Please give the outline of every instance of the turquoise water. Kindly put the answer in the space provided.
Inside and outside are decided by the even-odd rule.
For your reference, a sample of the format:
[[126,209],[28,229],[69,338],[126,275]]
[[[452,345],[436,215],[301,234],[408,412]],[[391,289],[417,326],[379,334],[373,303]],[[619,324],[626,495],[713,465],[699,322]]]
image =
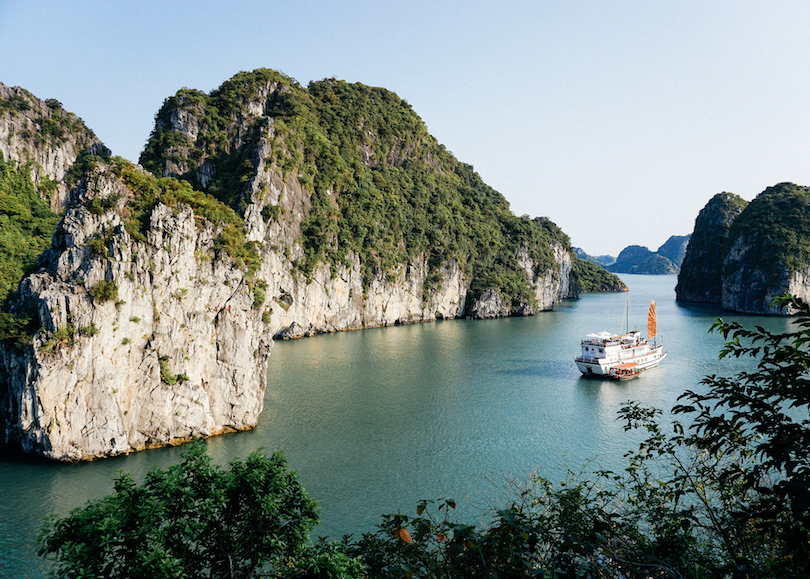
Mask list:
[[[265,409],[255,430],[210,439],[206,447],[217,463],[261,449],[283,451],[309,491],[322,505],[322,525],[316,532],[333,536],[370,530],[383,513],[400,512],[412,515],[419,499],[456,498],[460,517],[472,522],[482,519],[485,509],[500,504],[512,488],[533,472],[556,481],[564,477],[567,468],[609,468],[621,465],[621,457],[634,441],[615,419],[618,408],[630,399],[663,409],[671,407],[685,388],[700,389],[700,379],[710,373],[730,374],[749,362],[717,360],[722,338],[706,332],[717,315],[784,331],[789,322],[781,318],[729,315],[711,308],[678,306],[674,300],[675,276],[627,276],[622,276],[630,288],[630,324],[645,331],[648,300],[656,299],[659,331],[669,355],[662,365],[628,382],[616,382],[581,378],[572,361],[585,333],[621,330],[625,294],[588,295],[559,304],[554,311],[532,317],[485,321],[458,320],[325,335],[275,344],[269,365]],[[66,465],[0,457],[0,577],[40,577],[44,567],[35,554],[35,541],[44,516],[66,514],[70,509],[111,492],[113,475],[120,469],[139,479],[153,466],[162,468],[177,462],[181,449],[169,448],[86,464]]]

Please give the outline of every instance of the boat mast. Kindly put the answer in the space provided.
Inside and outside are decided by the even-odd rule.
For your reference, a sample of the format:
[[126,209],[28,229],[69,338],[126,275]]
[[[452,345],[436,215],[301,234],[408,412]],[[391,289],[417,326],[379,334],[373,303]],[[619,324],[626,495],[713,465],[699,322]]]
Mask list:
[[626,294],[626,299],[624,309],[624,326],[623,330],[622,335],[629,333],[629,289],[627,286],[625,290]]

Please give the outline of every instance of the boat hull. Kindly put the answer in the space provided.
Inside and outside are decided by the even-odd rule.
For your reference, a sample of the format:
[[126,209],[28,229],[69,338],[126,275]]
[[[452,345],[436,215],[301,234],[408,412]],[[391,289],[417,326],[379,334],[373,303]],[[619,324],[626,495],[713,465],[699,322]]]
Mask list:
[[631,359],[623,360],[616,362],[609,362],[603,359],[585,360],[579,358],[574,359],[577,367],[583,375],[600,376],[611,377],[611,369],[618,365],[629,362],[636,362],[638,370],[645,370],[656,367],[667,355],[660,346],[647,356],[650,358],[643,362]]

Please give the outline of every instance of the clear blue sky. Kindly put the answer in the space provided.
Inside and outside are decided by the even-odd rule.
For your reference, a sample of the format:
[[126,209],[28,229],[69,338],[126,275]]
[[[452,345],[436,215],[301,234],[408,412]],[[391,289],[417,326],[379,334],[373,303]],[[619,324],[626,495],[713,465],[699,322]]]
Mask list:
[[598,1],[454,2],[412,0],[406,2],[208,1],[0,1],[0,83],[24,87],[40,98],[55,98],[82,118],[114,152],[136,162],[162,101],[183,86],[210,91],[237,72],[266,66],[285,72],[303,84],[329,77],[389,88],[412,104],[432,134],[506,197],[515,213],[550,217],[587,253],[616,255],[626,245],[639,243],[654,250],[670,236],[690,233],[699,210],[716,193],[729,190],[750,200],[769,185],[788,180],[810,186],[810,1]]

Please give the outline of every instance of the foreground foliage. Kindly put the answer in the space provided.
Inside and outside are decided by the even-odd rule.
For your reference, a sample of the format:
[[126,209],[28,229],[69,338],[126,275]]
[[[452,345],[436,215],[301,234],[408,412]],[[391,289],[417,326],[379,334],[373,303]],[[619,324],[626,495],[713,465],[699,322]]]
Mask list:
[[75,510],[65,519],[48,522],[42,534],[40,554],[56,556],[58,563],[55,574],[59,577],[167,578],[172,577],[251,577],[260,565],[295,558],[302,554],[310,530],[317,521],[317,505],[304,490],[279,453],[268,457],[254,452],[245,461],[235,460],[224,470],[212,465],[201,444],[194,444],[185,452],[181,463],[164,470],[152,470],[142,485],[137,485],[129,475],[122,474],[116,479],[114,494]]

